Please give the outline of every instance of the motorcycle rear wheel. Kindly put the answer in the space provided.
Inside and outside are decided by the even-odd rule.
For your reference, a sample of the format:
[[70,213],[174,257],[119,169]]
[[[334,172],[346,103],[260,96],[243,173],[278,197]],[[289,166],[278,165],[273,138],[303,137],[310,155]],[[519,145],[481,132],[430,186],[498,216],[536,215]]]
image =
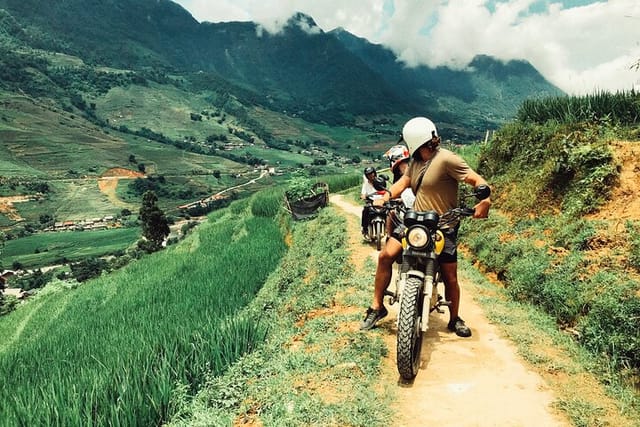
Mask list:
[[413,277],[408,278],[404,287],[398,318],[397,345],[397,365],[399,373],[404,380],[412,380],[417,374],[419,369],[422,338],[421,321],[423,300],[423,283],[420,279]]

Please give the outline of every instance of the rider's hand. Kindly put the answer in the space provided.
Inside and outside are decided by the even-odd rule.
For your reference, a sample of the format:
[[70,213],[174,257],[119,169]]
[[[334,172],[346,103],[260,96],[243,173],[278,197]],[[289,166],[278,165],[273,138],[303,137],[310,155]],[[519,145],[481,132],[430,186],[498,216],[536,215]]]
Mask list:
[[491,205],[491,202],[489,198],[485,199],[484,199],[479,202],[474,206],[475,212],[473,216],[473,218],[486,218],[488,217],[489,209]]
[[383,198],[379,198],[372,201],[372,205],[375,206],[380,207],[384,206],[385,200]]

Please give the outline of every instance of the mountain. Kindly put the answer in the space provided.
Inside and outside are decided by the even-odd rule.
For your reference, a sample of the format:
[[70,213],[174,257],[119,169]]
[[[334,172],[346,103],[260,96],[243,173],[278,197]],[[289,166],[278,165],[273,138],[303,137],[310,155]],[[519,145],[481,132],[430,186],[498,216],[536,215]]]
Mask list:
[[502,123],[512,116],[524,99],[532,97],[542,97],[559,95],[563,92],[552,85],[528,62],[513,60],[505,63],[485,55],[476,56],[464,70],[455,70],[442,66],[433,68],[425,66],[409,67],[400,62],[392,51],[380,45],[373,44],[342,29],[336,29],[331,32],[343,45],[375,71],[401,96],[423,106],[432,117],[438,122],[442,121],[452,123],[459,121],[480,128],[490,123]]
[[[561,93],[524,61],[501,62],[489,57],[478,57],[463,71],[422,66],[410,69],[401,63],[390,50],[357,37],[343,30],[324,31],[308,16],[299,13],[291,17],[281,32],[272,35],[252,22],[199,23],[182,7],[168,0],[63,0],[52,2],[33,0],[0,0],[6,22],[18,23],[18,28],[11,37],[28,46],[77,56],[90,64],[135,70],[153,68],[176,74],[205,73],[218,82],[224,81],[236,88],[241,103],[258,105],[279,112],[333,125],[355,123],[358,116],[398,115],[403,117],[420,114],[432,116],[436,121],[476,136],[488,128],[494,128],[513,115],[518,105],[527,97]],[[194,88],[200,90],[211,88],[206,84]]]

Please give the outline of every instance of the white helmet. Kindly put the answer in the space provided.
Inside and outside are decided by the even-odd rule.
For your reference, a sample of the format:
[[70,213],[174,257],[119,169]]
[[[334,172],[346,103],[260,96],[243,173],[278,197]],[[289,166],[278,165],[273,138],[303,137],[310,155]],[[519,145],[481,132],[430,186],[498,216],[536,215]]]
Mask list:
[[409,159],[410,157],[409,151],[406,146],[402,145],[395,145],[388,150],[385,155],[388,159],[390,163],[390,168],[392,172],[402,162]]
[[432,147],[439,145],[439,138],[437,134],[437,130],[433,122],[427,118],[423,117],[415,117],[406,122],[402,130],[402,138],[407,145],[411,156],[423,145],[427,143],[432,143]]

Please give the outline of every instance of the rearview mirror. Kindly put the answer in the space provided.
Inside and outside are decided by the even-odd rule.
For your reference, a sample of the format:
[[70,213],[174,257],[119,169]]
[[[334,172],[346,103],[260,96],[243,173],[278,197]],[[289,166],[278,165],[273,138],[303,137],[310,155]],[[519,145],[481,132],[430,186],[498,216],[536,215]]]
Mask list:
[[373,181],[373,186],[377,191],[381,191],[386,189],[386,185],[388,178],[386,179],[382,176],[377,176]]
[[481,200],[485,199],[489,197],[491,193],[491,188],[487,185],[480,185],[476,187],[475,186],[473,194],[476,198],[476,199]]

